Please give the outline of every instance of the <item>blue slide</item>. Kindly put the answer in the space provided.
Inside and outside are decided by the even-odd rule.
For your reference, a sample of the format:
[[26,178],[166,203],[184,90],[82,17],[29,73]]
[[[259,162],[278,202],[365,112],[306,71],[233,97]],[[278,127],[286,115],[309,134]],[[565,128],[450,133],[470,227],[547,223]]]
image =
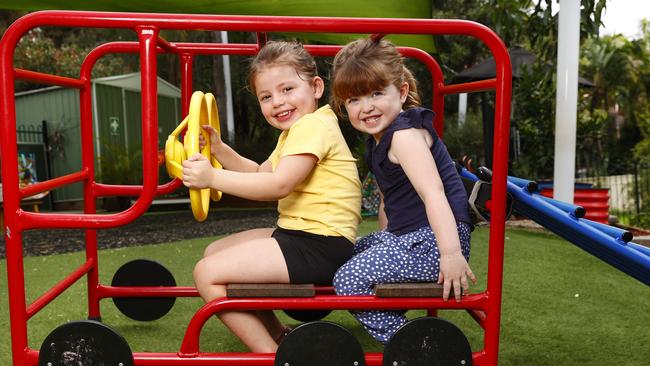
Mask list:
[[[548,198],[536,193],[536,183],[515,177],[508,177],[507,192],[512,198],[512,209],[519,214],[525,216],[596,257],[640,281],[650,286],[650,248],[631,242],[633,238],[630,232],[611,226],[580,218],[584,213],[584,208]],[[463,168],[460,172],[461,177],[474,182],[480,181],[477,176]],[[483,179],[488,174],[479,174]]]

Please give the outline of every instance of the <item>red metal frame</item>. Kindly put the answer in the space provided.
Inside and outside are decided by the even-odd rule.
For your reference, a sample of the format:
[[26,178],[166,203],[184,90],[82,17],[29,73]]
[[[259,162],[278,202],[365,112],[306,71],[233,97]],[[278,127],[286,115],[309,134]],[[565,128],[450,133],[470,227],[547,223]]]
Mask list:
[[[435,127],[442,136],[445,95],[494,89],[496,93],[493,162],[492,207],[490,229],[487,289],[481,293],[465,296],[461,302],[444,302],[438,298],[410,298],[380,299],[369,296],[339,297],[334,295],[331,288],[318,288],[315,298],[220,299],[204,305],[191,320],[179,351],[167,353],[134,353],[135,365],[272,365],[274,354],[234,353],[204,353],[199,351],[199,336],[205,322],[216,312],[226,309],[405,309],[466,309],[484,330],[484,348],[473,353],[474,365],[497,365],[501,303],[506,186],[511,86],[511,66],[506,47],[494,31],[474,22],[458,20],[240,16],[44,11],[29,14],[13,23],[3,36],[0,46],[0,127],[5,228],[13,365],[38,365],[38,351],[29,347],[26,321],[74,283],[85,276],[88,288],[88,317],[100,318],[99,300],[108,297],[198,296],[196,289],[188,287],[118,287],[100,285],[98,278],[97,230],[127,224],[145,212],[155,196],[173,191],[181,185],[177,180],[158,186],[156,54],[172,53],[179,57],[182,75],[182,112],[186,115],[192,90],[192,63],[195,56],[209,54],[253,55],[267,40],[268,32],[360,33],[378,37],[388,34],[465,35],[481,40],[492,53],[496,62],[496,79],[446,86],[438,63],[428,53],[412,48],[399,48],[405,56],[417,58],[427,65],[433,76],[433,108],[436,112]],[[123,186],[100,184],[95,181],[91,97],[91,71],[96,61],[106,53],[139,53],[142,79],[143,186]],[[80,89],[80,107],[82,170],[22,189],[18,184],[14,80],[23,80]],[[111,42],[100,46],[88,54],[81,67],[80,77],[76,79],[13,68],[15,45],[28,30],[43,26],[105,27],[132,29],[138,34],[138,42]],[[32,303],[26,305],[22,245],[23,231],[44,228],[86,228],[86,261]],[[39,213],[25,212],[20,207],[21,198],[76,182],[84,182],[84,214]],[[215,30],[255,32],[259,38],[256,44],[195,44],[170,42],[158,36],[161,29],[184,30]],[[139,197],[133,206],[121,213],[102,215],[96,213],[95,198],[107,195],[129,195]],[[316,56],[333,56],[342,46],[306,46]],[[367,353],[367,365],[381,365],[382,354]]]

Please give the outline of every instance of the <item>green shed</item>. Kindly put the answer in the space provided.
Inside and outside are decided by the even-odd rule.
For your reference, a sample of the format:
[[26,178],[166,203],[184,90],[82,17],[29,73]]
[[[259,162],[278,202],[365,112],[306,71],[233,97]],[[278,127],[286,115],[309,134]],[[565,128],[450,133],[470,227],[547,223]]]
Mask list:
[[[81,162],[79,92],[75,89],[56,87],[47,88],[16,93],[16,116],[18,129],[27,129],[42,125],[42,121],[46,121],[50,148],[48,161],[37,161],[37,165],[44,166],[49,165],[49,176],[37,178],[42,180],[61,176],[81,170]],[[96,171],[100,174],[99,159],[110,151],[123,151],[134,157],[142,148],[141,115],[140,72],[94,79],[92,83],[93,115],[93,131],[95,138]],[[158,77],[158,105],[159,149],[163,148],[167,137],[179,123],[181,113],[180,100],[181,94],[180,89]],[[51,192],[52,201],[55,208],[73,205],[83,200],[82,185],[78,183]],[[19,150],[28,144],[19,137]]]

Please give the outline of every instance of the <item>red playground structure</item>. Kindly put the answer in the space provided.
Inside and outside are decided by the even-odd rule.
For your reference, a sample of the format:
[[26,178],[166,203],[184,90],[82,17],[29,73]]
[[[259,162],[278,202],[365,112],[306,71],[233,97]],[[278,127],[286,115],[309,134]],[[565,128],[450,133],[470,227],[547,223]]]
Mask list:
[[[237,16],[56,11],[43,11],[25,15],[9,27],[0,43],[0,110],[5,231],[13,366],[20,366],[80,364],[87,365],[321,365],[309,358],[329,360],[327,355],[308,356],[311,337],[318,334],[320,345],[336,347],[332,353],[348,359],[330,364],[371,365],[423,364],[423,359],[436,360],[425,364],[497,366],[501,304],[511,85],[511,65],[506,47],[494,32],[480,24],[461,20]],[[398,47],[404,56],[421,60],[431,71],[436,130],[442,136],[445,96],[461,93],[493,90],[495,94],[493,169],[491,190],[489,248],[487,287],[483,292],[464,295],[461,302],[445,301],[433,294],[396,286],[392,296],[336,296],[331,287],[288,286],[288,293],[276,292],[261,298],[244,288],[241,294],[218,299],[200,308],[189,321],[180,349],[164,352],[132,352],[121,336],[101,322],[100,301],[107,298],[170,298],[198,296],[197,289],[166,284],[149,285],[126,280],[120,285],[99,283],[97,231],[127,224],[145,213],[155,197],[175,191],[182,183],[177,179],[158,185],[159,154],[158,149],[157,54],[178,55],[182,73],[181,101],[183,116],[188,114],[192,90],[192,64],[196,55],[254,55],[273,32],[365,34],[378,37],[389,34],[452,35],[473,37],[485,45],[496,59],[496,79],[446,86],[439,64],[431,55],[417,48]],[[276,354],[206,352],[199,349],[199,336],[206,322],[216,313],[228,309],[255,310],[287,310],[426,309],[430,315],[404,331],[404,342],[387,345],[384,353],[360,353],[354,346],[355,339],[342,327],[326,322],[314,322],[314,329],[307,324],[294,329],[301,337],[287,337]],[[96,182],[91,74],[96,61],[108,53],[139,54],[141,78],[143,184],[139,186],[111,185]],[[24,187],[19,186],[16,129],[15,84],[17,80],[77,89],[79,96],[82,166],[80,171]],[[14,68],[14,52],[19,41],[28,31],[38,27],[128,28],[136,33],[139,41],[105,43],[90,51],[82,63],[78,79]],[[23,233],[27,230],[41,230],[46,228],[85,229],[86,259],[55,285],[27,304],[23,261]],[[52,331],[40,347],[30,344],[28,338],[28,320],[83,277],[87,282],[88,320],[64,324]],[[21,199],[75,183],[82,183],[84,195],[83,213],[40,213],[21,210]],[[253,32],[257,34],[257,44],[203,44],[176,42],[160,37],[160,30],[217,31]],[[429,323],[439,309],[467,310],[483,330],[483,349],[472,350],[453,325],[445,321]],[[106,196],[132,196],[138,198],[128,210],[113,214],[97,214],[95,199]],[[315,56],[334,56],[342,45],[305,45],[306,49]],[[459,348],[459,359],[449,360],[434,352],[437,347],[447,354]],[[311,290],[305,295],[292,292],[297,288]],[[441,343],[427,348],[427,339]],[[81,355],[78,350],[82,342],[87,353]],[[425,333],[424,343],[415,340]],[[420,357],[407,362],[404,357]]]

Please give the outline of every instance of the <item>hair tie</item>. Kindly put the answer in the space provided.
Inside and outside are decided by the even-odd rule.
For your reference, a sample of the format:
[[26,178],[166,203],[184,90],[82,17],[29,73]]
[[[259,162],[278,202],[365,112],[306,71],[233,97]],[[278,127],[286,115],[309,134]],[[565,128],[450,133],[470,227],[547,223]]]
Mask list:
[[383,38],[386,34],[380,33],[374,33],[369,36],[370,40],[374,42],[372,43],[379,43]]

